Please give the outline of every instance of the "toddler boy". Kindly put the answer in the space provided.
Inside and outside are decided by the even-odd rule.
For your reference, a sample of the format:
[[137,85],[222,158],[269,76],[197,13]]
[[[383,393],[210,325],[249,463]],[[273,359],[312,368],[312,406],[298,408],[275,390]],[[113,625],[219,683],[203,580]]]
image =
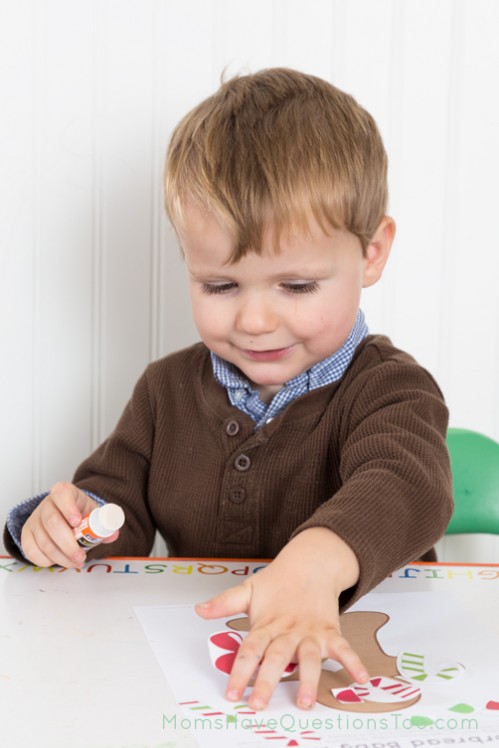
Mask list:
[[[74,540],[72,529],[95,504],[112,501],[124,506],[127,522],[111,546],[113,555],[148,555],[158,528],[176,556],[271,558],[269,566],[240,585],[197,607],[206,619],[247,612],[252,629],[240,649],[228,683],[227,698],[238,701],[257,670],[249,705],[263,709],[290,659],[299,662],[298,706],[309,709],[315,701],[322,657],[336,658],[359,683],[369,678],[360,659],[340,634],[339,613],[409,560],[434,558],[432,546],[444,532],[452,512],[451,482],[446,445],[447,412],[440,390],[430,375],[384,336],[369,334],[359,305],[361,290],[379,281],[396,232],[394,222],[387,214],[386,154],[374,120],[351,97],[318,78],[287,69],[271,69],[230,80],[179,122],[170,142],[165,173],[166,208],[184,254],[194,316],[202,342],[149,365],[113,433],[77,470],[72,484],[63,483],[15,508],[8,517],[6,542],[10,551],[40,565],[81,566],[86,555]],[[88,553],[93,559],[110,553],[105,544]]]

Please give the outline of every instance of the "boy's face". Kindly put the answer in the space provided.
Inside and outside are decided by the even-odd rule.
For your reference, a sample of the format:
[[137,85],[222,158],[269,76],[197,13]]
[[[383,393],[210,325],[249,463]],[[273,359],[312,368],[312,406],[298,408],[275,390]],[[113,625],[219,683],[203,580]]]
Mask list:
[[350,334],[358,311],[362,287],[373,284],[379,277],[389,252],[394,229],[393,222],[386,218],[392,230],[384,230],[389,246],[381,248],[373,241],[364,257],[359,239],[348,232],[332,229],[327,236],[315,222],[311,224],[309,235],[283,233],[279,253],[273,252],[272,235],[264,237],[263,254],[248,253],[233,265],[229,261],[234,245],[231,233],[219,223],[215,215],[190,204],[185,206],[185,224],[178,232],[187,265],[194,318],[201,337],[208,348],[237,367],[259,391],[263,400],[269,400],[285,383],[339,349]]

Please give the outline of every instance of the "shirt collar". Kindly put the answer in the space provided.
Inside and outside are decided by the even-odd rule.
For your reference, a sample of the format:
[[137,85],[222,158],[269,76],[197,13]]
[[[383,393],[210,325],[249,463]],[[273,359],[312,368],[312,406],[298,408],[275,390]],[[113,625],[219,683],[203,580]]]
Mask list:
[[261,402],[258,392],[237,368],[212,352],[211,357],[215,379],[227,390],[231,404],[252,417],[258,426],[272,419],[288,404],[301,395],[339,380],[343,375],[350,363],[357,347],[368,333],[363,312],[359,309],[355,323],[349,336],[340,349],[329,356],[287,382],[268,404]]

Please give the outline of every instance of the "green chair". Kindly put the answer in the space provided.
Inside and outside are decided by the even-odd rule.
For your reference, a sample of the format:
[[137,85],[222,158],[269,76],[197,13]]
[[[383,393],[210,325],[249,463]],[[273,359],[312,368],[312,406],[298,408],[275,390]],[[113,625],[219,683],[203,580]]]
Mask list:
[[450,428],[447,440],[450,455],[453,478],[453,488],[455,504],[455,510],[445,534],[469,534],[484,533],[499,536],[499,443],[479,433],[464,429]]

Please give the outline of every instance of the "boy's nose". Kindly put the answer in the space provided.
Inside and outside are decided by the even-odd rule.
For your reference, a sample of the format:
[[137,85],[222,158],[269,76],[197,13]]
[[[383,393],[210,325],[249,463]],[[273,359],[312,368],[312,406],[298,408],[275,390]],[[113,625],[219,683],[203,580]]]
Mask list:
[[257,297],[242,301],[237,312],[236,322],[236,326],[239,331],[254,335],[259,335],[274,331],[277,327],[278,323],[277,316],[271,305],[261,298]]

